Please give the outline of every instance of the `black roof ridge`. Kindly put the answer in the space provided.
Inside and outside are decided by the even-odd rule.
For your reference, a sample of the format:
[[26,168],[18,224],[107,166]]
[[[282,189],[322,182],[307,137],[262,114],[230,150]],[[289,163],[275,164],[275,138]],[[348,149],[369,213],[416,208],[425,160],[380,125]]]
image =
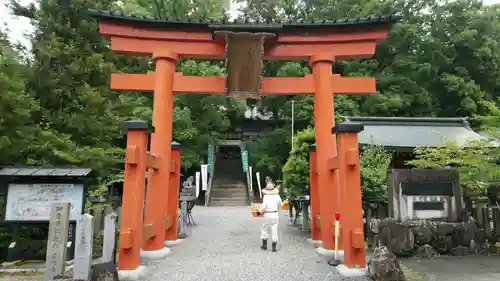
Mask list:
[[[18,165],[14,166],[0,166],[0,178],[17,176],[15,177],[49,177],[53,178],[58,177],[86,177],[93,172],[93,169],[88,167],[59,167],[37,166],[27,166]],[[52,173],[58,170],[66,170],[67,172],[63,174],[54,174]],[[37,174],[38,172],[46,170],[51,171],[46,174]],[[17,174],[20,172],[28,170],[30,173]],[[81,172],[76,175],[74,172],[78,170]]]
[[209,19],[203,20],[181,19],[177,18],[173,19],[146,16],[130,15],[120,12],[116,12],[104,10],[92,9],[88,9],[88,14],[96,18],[105,18],[123,21],[134,21],[140,23],[159,24],[176,26],[185,25],[184,27],[203,27],[207,28],[216,26],[217,25],[226,25],[229,27],[232,25],[237,25],[248,28],[262,26],[264,29],[267,25],[267,28],[273,27],[278,28],[310,28],[332,26],[330,27],[344,26],[348,26],[364,24],[388,24],[397,22],[402,18],[396,14],[394,14],[383,16],[372,16],[353,18],[325,20],[310,20],[308,21],[302,20],[294,22],[292,21],[257,21],[253,22],[246,20],[233,20],[231,21],[226,19],[218,20],[211,20]]
[[464,127],[470,129],[469,121],[469,117],[384,117],[362,116],[346,116],[345,118],[347,122],[359,122],[367,124],[376,125],[392,125],[396,126],[400,125],[413,126],[423,126],[427,125],[442,126],[455,126]]
[[21,169],[91,169],[92,171],[92,168],[86,166],[82,167],[83,166],[77,166],[69,164],[67,165],[46,165],[42,166],[36,165],[0,165],[0,169],[6,168]]

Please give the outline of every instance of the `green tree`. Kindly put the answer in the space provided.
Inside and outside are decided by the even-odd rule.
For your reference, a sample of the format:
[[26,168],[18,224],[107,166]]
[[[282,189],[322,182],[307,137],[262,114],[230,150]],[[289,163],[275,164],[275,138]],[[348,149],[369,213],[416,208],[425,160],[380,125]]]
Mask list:
[[[53,132],[48,141],[41,143],[38,147],[53,145],[58,157],[37,153],[34,158],[45,164],[59,164],[90,165],[98,170],[99,174],[114,180],[116,172],[114,168],[122,169],[121,165],[123,157],[123,132],[119,131],[119,121],[129,119],[142,119],[151,122],[152,108],[152,95],[148,93],[117,93],[109,89],[109,76],[114,72],[142,73],[151,70],[149,58],[121,57],[110,51],[107,40],[99,34],[96,20],[90,18],[86,11],[90,8],[123,11],[135,11],[149,16],[172,17],[179,15],[189,15],[197,18],[224,16],[223,1],[213,1],[221,4],[208,6],[184,1],[89,1],[77,0],[68,5],[55,0],[40,0],[37,6],[23,7],[12,3],[14,13],[31,18],[35,27],[35,33],[32,40],[33,46],[33,59],[30,67],[32,71],[27,83],[27,89],[42,106],[38,115],[45,132]],[[210,132],[224,131],[230,126],[227,112],[231,110],[242,111],[240,101],[229,101],[229,110],[227,99],[219,95],[176,95],[173,122],[174,129],[173,138],[182,143],[182,167],[187,168],[201,163],[206,153],[206,146],[211,137]],[[184,60],[179,63],[177,70],[189,75],[224,75],[221,62]],[[85,151],[77,155],[73,152],[81,150]]]
[[34,115],[39,109],[39,103],[25,91],[25,84],[26,80],[29,75],[29,67],[23,63],[19,57],[17,52],[7,39],[6,35],[0,30],[0,134],[0,165],[23,164],[27,161],[23,157],[28,151],[35,138],[34,137],[40,130],[32,120]]
[[30,118],[41,128],[33,142],[28,145],[28,151],[21,154],[27,159],[24,163],[36,165],[66,165],[85,166],[93,168],[100,180],[115,176],[121,172],[123,160],[122,135],[119,126],[120,121],[131,117],[131,113],[126,110],[129,105],[122,102],[131,100],[109,90],[109,75],[118,69],[129,70],[147,68],[147,61],[134,58],[120,58],[109,51],[107,41],[99,34],[96,22],[86,13],[89,8],[111,9],[110,1],[91,1],[75,0],[69,4],[54,0],[40,0],[35,4],[25,7],[12,0],[11,7],[14,14],[30,18],[35,30],[31,40],[33,48],[29,64],[30,71],[25,80],[24,91],[35,100],[40,107]]
[[459,172],[461,184],[469,194],[477,195],[485,195],[491,185],[497,183],[500,178],[500,167],[498,164],[500,152],[500,146],[498,142],[498,135],[500,131],[500,109],[496,106],[494,102],[482,102],[491,115],[479,116],[476,118],[481,124],[484,130],[489,132],[493,138],[470,141],[466,143],[459,143],[447,139],[443,139],[441,144],[435,147],[423,147],[415,149],[415,160],[408,161],[408,164],[413,165],[418,168],[456,168]]
[[387,172],[392,158],[392,154],[388,152],[381,146],[371,144],[363,147],[360,153],[360,174],[363,197],[363,201],[374,201],[380,206],[386,206],[388,201],[387,184]]
[[179,19],[202,20],[211,19],[216,20],[224,17],[229,6],[229,0],[195,0],[191,1],[185,0],[126,0],[118,4],[125,13],[143,16],[152,16],[164,19]]
[[296,137],[294,139],[294,146],[287,161],[283,167],[283,182],[284,186],[287,190],[286,198],[294,198],[305,194],[306,188],[309,184],[309,157],[310,145],[314,143],[314,130],[310,127],[297,133]]

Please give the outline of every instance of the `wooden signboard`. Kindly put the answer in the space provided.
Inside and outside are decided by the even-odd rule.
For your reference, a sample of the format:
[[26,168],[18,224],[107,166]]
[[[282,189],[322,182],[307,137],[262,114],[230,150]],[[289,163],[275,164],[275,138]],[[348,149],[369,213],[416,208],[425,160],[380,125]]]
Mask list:
[[9,184],[6,203],[5,217],[5,221],[33,221],[50,221],[51,206],[55,203],[71,203],[70,216],[70,221],[76,221],[82,213],[84,194],[84,187],[82,184],[50,183],[44,183],[40,184]]

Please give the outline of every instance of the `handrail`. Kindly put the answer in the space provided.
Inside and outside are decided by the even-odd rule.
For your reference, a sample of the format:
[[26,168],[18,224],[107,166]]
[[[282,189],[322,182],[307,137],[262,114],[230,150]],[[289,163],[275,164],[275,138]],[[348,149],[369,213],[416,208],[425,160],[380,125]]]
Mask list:
[[[245,175],[245,180],[247,187],[246,192],[247,190],[247,199],[251,204],[253,201],[253,196],[251,195],[250,186],[250,177],[249,172],[248,157],[248,151],[242,146],[240,146],[240,156],[242,161],[242,165],[243,171]],[[244,152],[246,152],[246,159],[244,159],[243,154],[244,156]],[[246,166],[247,170],[245,172],[245,168]]]
[[215,155],[215,145],[213,148],[214,152],[214,156],[212,159],[212,164],[210,176],[208,181],[207,188],[205,195],[205,207],[208,207],[209,203],[210,203],[211,191],[212,186],[214,177],[215,175],[215,165],[217,156],[216,158]]
[[250,204],[253,203],[254,199],[253,192],[251,189],[250,174],[249,170],[246,172],[245,172],[247,187],[247,193],[248,199]]

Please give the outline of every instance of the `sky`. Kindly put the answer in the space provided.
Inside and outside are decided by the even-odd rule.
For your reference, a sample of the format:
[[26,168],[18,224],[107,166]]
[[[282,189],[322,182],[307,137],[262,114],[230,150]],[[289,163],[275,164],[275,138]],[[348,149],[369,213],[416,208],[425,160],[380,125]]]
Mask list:
[[[29,22],[26,18],[14,17],[8,14],[8,10],[5,6],[8,0],[0,0],[0,24],[5,25],[8,31],[9,37],[12,41],[22,43],[26,46],[28,41],[25,34],[32,32],[32,27]],[[500,0],[484,0],[483,2],[486,4],[500,3]],[[34,0],[16,0],[24,5],[34,2]]]

